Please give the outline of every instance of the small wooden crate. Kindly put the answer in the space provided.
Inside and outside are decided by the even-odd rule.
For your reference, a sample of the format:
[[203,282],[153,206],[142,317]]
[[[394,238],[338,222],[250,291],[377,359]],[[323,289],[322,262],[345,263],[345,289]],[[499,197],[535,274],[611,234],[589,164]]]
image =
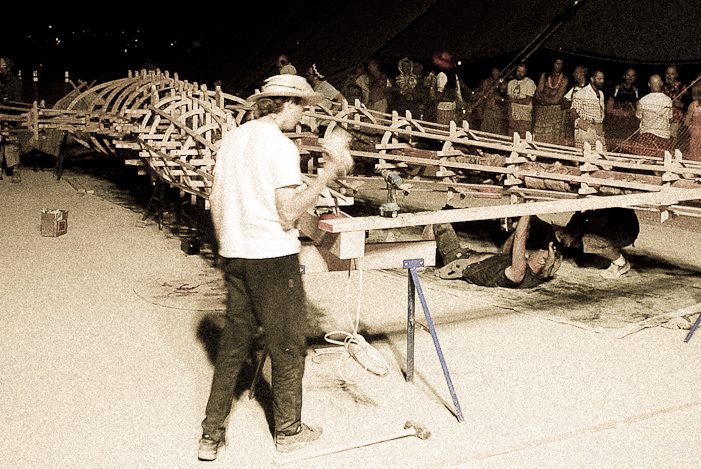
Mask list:
[[46,237],[57,237],[67,233],[68,226],[67,223],[68,210],[51,210],[43,209],[41,216],[41,236]]

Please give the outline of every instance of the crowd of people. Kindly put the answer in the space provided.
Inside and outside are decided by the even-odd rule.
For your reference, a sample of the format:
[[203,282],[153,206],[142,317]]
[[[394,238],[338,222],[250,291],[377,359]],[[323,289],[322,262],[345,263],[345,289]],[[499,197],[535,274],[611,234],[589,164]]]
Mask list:
[[529,77],[526,63],[518,64],[513,78],[502,79],[495,68],[491,77],[485,80],[473,94],[480,102],[471,116],[471,127],[495,133],[510,135],[517,131],[524,138],[526,130],[532,133],[534,140],[582,148],[587,141],[593,149],[599,143],[605,150],[651,156],[662,157],[666,151],[681,150],[686,159],[701,160],[701,150],[697,143],[701,135],[701,120],[698,115],[701,84],[694,81],[687,85],[680,81],[676,65],[668,65],[663,75],[651,74],[647,79],[645,91],[637,87],[637,71],[630,67],[624,72],[621,82],[614,85],[610,91],[606,89],[606,77],[602,70],[590,70],[583,66],[576,66],[570,78],[564,73],[564,60],[557,58],[548,71],[541,73],[537,82]]
[[[383,63],[375,58],[348,74],[340,91],[328,82],[315,63],[306,70],[306,79],[316,92],[323,96],[322,106],[326,108],[340,107],[344,100],[380,112],[410,113],[413,118],[444,123],[465,119],[475,128],[492,133],[525,137],[528,132],[538,141],[584,148],[586,142],[593,148],[662,157],[665,151],[681,148],[687,158],[701,160],[701,150],[693,139],[701,139],[701,86],[695,82],[685,85],[680,81],[676,66],[668,65],[663,76],[651,73],[644,92],[638,87],[636,69],[627,68],[620,81],[607,90],[605,72],[577,65],[569,77],[563,58],[557,58],[534,81],[526,63],[516,63],[510,76],[493,67],[490,75],[471,90],[456,70],[456,63],[449,53],[436,53],[428,67],[407,57],[398,60],[396,76],[383,72]],[[500,253],[481,253],[462,250],[450,225],[434,227],[439,253],[443,266],[439,273],[443,278],[460,278],[479,285],[515,288],[530,288],[550,279],[557,270],[562,252],[579,260],[589,257],[599,260],[593,264],[602,269],[601,276],[613,280],[628,272],[630,265],[620,249],[632,245],[638,234],[638,223],[634,211],[625,208],[575,214],[566,227],[548,226],[547,231],[539,218],[525,217]],[[538,242],[533,255],[526,257],[526,242],[530,239]],[[278,62],[280,74],[290,64],[286,56],[281,56]],[[538,235],[528,237],[533,223],[539,226]]]
[[570,76],[563,58],[557,58],[540,74],[531,76],[527,63],[518,63],[506,77],[499,68],[492,68],[491,75],[472,88],[466,85],[463,69],[458,73],[457,63],[450,53],[436,53],[428,64],[405,57],[398,61],[395,73],[387,72],[392,67],[375,57],[334,81],[337,87],[330,85],[314,64],[305,74],[316,91],[325,95],[324,106],[339,105],[344,99],[352,104],[359,103],[369,109],[382,112],[410,113],[413,118],[446,124],[452,121],[467,120],[473,129],[510,136],[517,132],[523,138],[528,131],[538,141],[582,148],[587,141],[594,149],[598,142],[605,150],[660,157],[667,151],[681,150],[686,159],[701,160],[701,84],[696,81],[681,82],[676,65],[671,65],[644,78],[646,86],[639,86],[636,69],[629,68],[625,70],[620,80],[607,79],[603,70],[592,70],[582,65],[575,66]]

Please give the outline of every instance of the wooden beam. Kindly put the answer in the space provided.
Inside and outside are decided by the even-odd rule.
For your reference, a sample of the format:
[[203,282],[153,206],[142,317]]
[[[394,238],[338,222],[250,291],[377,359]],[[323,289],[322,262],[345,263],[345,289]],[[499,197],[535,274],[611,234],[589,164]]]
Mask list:
[[304,268],[305,273],[357,270],[388,269],[394,268],[399,269],[404,268],[403,264],[404,260],[413,259],[423,259],[426,267],[435,266],[436,246],[435,241],[416,241],[413,242],[373,243],[365,245],[365,252],[361,259],[340,259],[334,255],[326,248],[308,243],[303,243],[300,255],[300,263]]
[[365,231],[348,231],[335,234],[331,237],[324,240],[324,244],[332,254],[341,259],[353,259],[365,257]]
[[449,210],[443,210],[435,212],[402,213],[395,218],[388,218],[377,216],[327,220],[320,220],[318,229],[334,233],[419,226],[440,223],[448,223],[518,217],[526,215],[536,215],[619,207],[632,207],[640,205],[650,205],[671,206],[681,201],[701,199],[701,189],[666,189],[659,192],[609,196],[601,196],[540,202]]

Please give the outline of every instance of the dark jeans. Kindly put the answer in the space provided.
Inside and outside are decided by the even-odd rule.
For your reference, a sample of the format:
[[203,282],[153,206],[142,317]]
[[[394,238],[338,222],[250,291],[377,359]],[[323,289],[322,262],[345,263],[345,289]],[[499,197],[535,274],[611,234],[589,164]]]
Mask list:
[[276,432],[293,432],[301,422],[302,396],[302,382],[305,364],[307,323],[306,302],[300,270],[299,258],[296,254],[272,259],[228,259],[224,268],[228,293],[226,322],[220,341],[209,400],[206,409],[206,417],[203,422],[203,434],[207,434],[219,442],[224,436],[226,419],[231,409],[237,378],[243,364],[249,355],[251,341],[259,325],[263,326],[266,349],[271,359],[272,373],[273,412]]

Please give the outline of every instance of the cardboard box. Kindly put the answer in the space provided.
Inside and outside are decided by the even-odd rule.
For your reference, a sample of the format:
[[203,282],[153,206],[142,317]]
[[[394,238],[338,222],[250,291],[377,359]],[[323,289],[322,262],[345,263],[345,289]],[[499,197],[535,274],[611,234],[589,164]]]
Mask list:
[[67,222],[68,210],[53,210],[43,209],[41,216],[41,236],[46,237],[57,237],[67,233]]

